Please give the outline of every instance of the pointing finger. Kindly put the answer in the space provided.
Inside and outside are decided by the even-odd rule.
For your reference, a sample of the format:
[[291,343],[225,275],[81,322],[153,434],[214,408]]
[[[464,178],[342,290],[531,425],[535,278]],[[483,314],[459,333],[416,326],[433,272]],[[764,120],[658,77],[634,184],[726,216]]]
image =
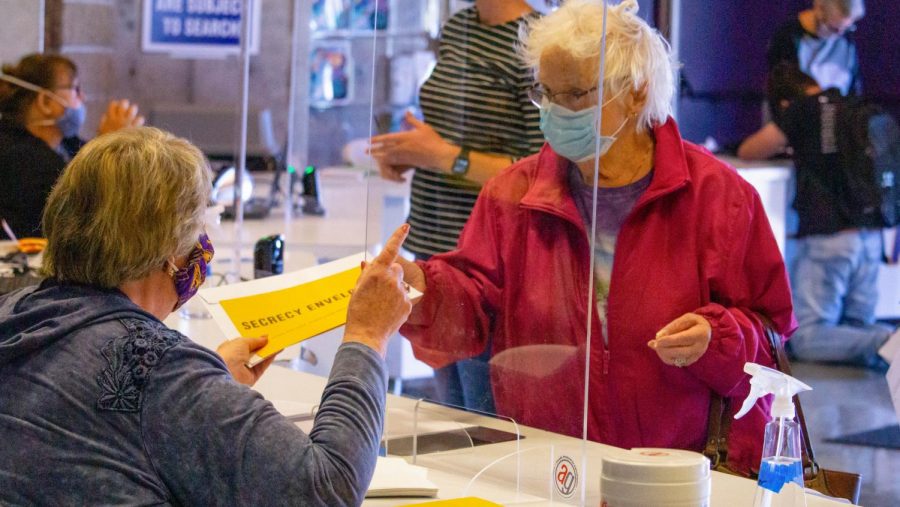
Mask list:
[[384,248],[380,254],[373,260],[373,264],[378,264],[384,267],[388,267],[392,265],[399,255],[400,249],[408,234],[409,228],[409,224],[404,224],[395,231],[386,243]]

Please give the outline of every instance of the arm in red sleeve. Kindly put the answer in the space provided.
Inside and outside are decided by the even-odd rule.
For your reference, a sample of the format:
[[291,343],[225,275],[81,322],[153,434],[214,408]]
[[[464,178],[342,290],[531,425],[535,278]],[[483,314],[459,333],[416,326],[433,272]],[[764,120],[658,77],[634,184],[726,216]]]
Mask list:
[[406,324],[400,329],[400,333],[411,341],[416,357],[434,367],[440,367],[455,361],[477,355],[483,351],[487,342],[494,313],[498,303],[502,281],[500,252],[496,224],[499,209],[490,191],[490,182],[483,190],[462,233],[456,250],[436,256],[426,262],[419,263],[426,276],[426,291],[422,299],[415,307]]
[[774,363],[764,332],[763,320],[771,321],[775,330],[785,336],[793,332],[797,325],[792,312],[791,295],[786,268],[757,193],[748,185],[738,193],[739,200],[732,204],[726,253],[710,280],[711,302],[695,311],[709,322],[712,330],[710,343],[706,353],[688,369],[717,393],[724,396],[734,396],[748,387],[743,367],[746,362],[754,362],[771,367]]

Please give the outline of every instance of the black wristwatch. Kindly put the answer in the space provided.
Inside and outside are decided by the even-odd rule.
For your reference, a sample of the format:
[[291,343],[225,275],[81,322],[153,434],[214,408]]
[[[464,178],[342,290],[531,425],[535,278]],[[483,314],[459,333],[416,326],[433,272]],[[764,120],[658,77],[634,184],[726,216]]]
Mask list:
[[463,145],[459,154],[456,158],[451,168],[451,173],[460,176],[464,176],[468,172],[470,164],[469,155],[470,149],[464,146]]

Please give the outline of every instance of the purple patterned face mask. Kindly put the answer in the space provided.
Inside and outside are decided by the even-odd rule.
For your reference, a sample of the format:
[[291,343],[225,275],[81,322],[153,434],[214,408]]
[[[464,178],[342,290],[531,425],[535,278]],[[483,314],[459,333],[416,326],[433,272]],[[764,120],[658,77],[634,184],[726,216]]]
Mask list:
[[207,272],[207,267],[214,254],[214,248],[205,231],[198,237],[198,242],[188,256],[187,265],[183,268],[179,268],[169,261],[169,274],[173,279],[178,299],[173,309],[174,312],[195,295],[205,280]]

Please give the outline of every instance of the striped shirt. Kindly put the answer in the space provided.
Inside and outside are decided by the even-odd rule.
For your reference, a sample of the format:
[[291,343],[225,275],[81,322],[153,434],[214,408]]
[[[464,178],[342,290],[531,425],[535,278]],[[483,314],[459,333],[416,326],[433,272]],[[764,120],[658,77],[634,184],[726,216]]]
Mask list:
[[[533,82],[533,74],[516,53],[519,29],[533,14],[497,26],[490,26],[479,23],[477,10],[473,7],[459,12],[449,19],[442,29],[437,65],[420,90],[420,103],[426,122],[446,140],[474,151],[505,155],[515,159],[536,153],[544,142],[540,127],[539,112],[526,95]],[[417,170],[412,181],[410,218],[411,231],[404,247],[418,255],[431,255],[455,249],[461,231],[469,217],[480,190],[480,185],[456,176]]]

